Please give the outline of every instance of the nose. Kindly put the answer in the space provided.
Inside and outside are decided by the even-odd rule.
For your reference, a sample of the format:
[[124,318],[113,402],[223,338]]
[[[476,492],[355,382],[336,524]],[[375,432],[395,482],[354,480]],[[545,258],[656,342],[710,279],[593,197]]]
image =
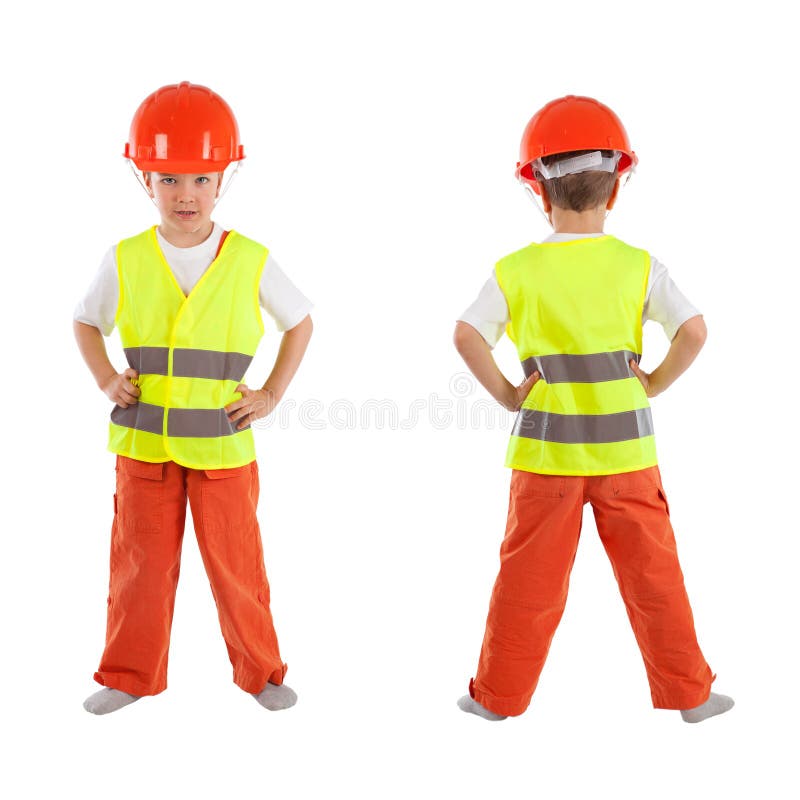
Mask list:
[[194,185],[192,181],[180,181],[178,188],[177,198],[179,202],[189,203],[194,202]]

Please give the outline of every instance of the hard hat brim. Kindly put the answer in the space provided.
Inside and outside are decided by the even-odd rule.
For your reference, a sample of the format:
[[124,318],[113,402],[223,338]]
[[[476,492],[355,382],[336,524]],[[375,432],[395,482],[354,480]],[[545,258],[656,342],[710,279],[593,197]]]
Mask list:
[[244,155],[239,159],[220,161],[199,160],[193,161],[179,161],[151,159],[130,159],[137,168],[143,172],[154,172],[180,174],[197,174],[209,172],[222,172],[234,161],[244,160]]

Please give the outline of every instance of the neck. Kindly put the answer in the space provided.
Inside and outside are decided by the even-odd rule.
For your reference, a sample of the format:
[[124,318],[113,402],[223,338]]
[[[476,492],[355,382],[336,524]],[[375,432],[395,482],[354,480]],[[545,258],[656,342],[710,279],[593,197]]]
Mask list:
[[602,233],[604,229],[604,223],[607,209],[603,206],[579,212],[554,206],[553,205],[547,214],[555,233]]
[[197,230],[186,231],[175,230],[164,225],[159,225],[158,230],[160,234],[167,242],[175,247],[182,248],[192,247],[203,243],[212,233],[214,226],[213,221],[209,221],[202,225]]

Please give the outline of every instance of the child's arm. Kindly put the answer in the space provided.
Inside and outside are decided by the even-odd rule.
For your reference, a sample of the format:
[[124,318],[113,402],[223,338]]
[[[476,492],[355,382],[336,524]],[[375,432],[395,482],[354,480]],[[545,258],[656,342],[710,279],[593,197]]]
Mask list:
[[139,377],[135,369],[129,368],[122,373],[118,373],[108,358],[102,334],[99,329],[91,325],[80,322],[74,320],[73,325],[75,337],[82,356],[93,376],[99,388],[114,402],[124,409],[137,402],[140,391],[131,381]]
[[702,315],[698,315],[687,320],[679,328],[662,363],[651,373],[647,373],[641,370],[633,359],[630,363],[631,368],[641,382],[646,391],[647,397],[654,397],[667,389],[692,363],[702,348],[706,340],[707,330]]
[[311,318],[308,314],[303,320],[292,328],[284,332],[274,366],[261,390],[251,390],[245,384],[240,384],[235,391],[242,393],[242,398],[225,407],[231,422],[236,424],[237,429],[241,429],[255,420],[266,416],[277,406],[301,363],[313,330]]
[[489,393],[505,408],[512,411],[517,411],[540,376],[536,371],[520,385],[516,387],[507,380],[496,365],[489,346],[478,331],[467,323],[458,320],[454,335],[454,343],[457,350],[474,376]]

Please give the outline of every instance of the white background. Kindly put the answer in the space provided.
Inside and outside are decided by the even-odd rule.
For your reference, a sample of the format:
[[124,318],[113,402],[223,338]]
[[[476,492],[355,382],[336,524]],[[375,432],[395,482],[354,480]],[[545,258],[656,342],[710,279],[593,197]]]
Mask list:
[[[3,414],[5,441],[2,582],[4,771],[13,798],[77,793],[84,798],[267,796],[280,798],[615,797],[788,796],[797,706],[797,416],[795,398],[797,255],[796,41],[777,3],[377,3],[165,3],[31,3],[5,17],[3,54]],[[524,716],[495,725],[462,713],[454,706],[474,671],[504,527],[509,473],[502,465],[511,417],[472,425],[468,410],[487,401],[483,389],[469,385],[451,339],[454,320],[475,296],[499,257],[549,232],[512,177],[521,131],[536,108],[567,92],[597,96],[621,115],[641,162],[606,230],[655,254],[708,321],[709,341],[691,371],[653,405],[660,461],[701,646],[718,678],[714,687],[738,701],[731,714],[689,727],[673,712],[651,710],[644,669],[588,510],[565,615],[532,705]],[[315,306],[312,344],[286,399],[286,419],[256,433],[263,488],[260,515],[278,635],[299,702],[291,711],[269,714],[235,686],[191,529],[187,533],[173,629],[168,691],[101,719],[82,710],[103,645],[114,469],[105,445],[108,404],[80,360],[71,332],[71,313],[109,245],[158,221],[120,154],[138,102],[158,86],[182,80],[209,85],[225,97],[237,114],[247,159],[215,219],[265,243]],[[371,400],[395,406],[399,419],[342,425],[329,416],[333,407],[362,409]],[[269,324],[250,382],[264,381],[280,339]],[[644,367],[655,367],[668,346],[660,327],[647,326]],[[495,352],[506,375],[522,379],[513,348],[506,338]],[[427,414],[437,399],[450,402],[451,422],[436,425]],[[400,426],[415,401],[421,410],[418,424]]]

